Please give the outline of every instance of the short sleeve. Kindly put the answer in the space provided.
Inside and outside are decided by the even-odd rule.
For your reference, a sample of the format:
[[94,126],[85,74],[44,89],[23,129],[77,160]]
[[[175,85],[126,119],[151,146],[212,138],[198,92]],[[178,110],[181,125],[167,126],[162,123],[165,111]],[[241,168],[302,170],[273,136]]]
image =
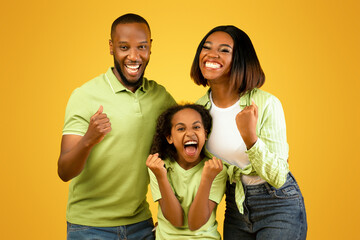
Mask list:
[[76,89],[71,95],[66,108],[64,125],[63,130],[63,135],[67,135],[71,134],[83,136],[87,131],[90,119],[93,113],[91,114],[88,109],[89,103],[86,99],[88,99],[81,93],[80,89]]
[[155,202],[162,198],[161,194],[156,177],[152,171],[148,168],[148,170],[150,178],[150,185],[153,201]]
[[217,203],[218,204],[220,203],[225,192],[226,186],[227,176],[228,178],[227,172],[227,168],[223,163],[223,170],[217,175],[212,184],[210,192],[209,199]]

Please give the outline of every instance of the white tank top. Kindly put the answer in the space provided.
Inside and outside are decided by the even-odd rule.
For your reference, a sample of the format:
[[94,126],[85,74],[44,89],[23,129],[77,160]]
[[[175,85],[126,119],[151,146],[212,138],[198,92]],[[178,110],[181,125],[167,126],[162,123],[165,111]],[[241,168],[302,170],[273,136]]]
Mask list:
[[[212,99],[212,96],[210,92],[210,100],[212,105],[210,111],[210,113],[213,119],[213,124],[211,133],[206,146],[208,150],[218,158],[223,160],[232,165],[234,165],[242,169],[250,163],[248,156],[245,152],[246,150],[246,146],[241,136],[237,127],[235,118],[237,114],[241,111],[240,106],[240,100],[231,106],[226,108],[220,108],[215,105]],[[242,175],[242,182],[247,185],[251,185],[258,184],[266,182],[258,176],[254,176]]]

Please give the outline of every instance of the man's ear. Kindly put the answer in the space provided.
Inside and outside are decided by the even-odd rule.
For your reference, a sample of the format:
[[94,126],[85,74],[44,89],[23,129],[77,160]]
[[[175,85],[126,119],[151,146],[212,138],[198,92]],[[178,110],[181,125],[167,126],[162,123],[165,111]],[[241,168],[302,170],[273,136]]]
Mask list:
[[172,135],[166,137],[166,138],[169,144],[173,144],[173,140],[171,136]]
[[153,39],[150,39],[150,56],[151,54],[151,48]]
[[109,45],[110,55],[113,55],[113,44],[111,39],[109,39]]

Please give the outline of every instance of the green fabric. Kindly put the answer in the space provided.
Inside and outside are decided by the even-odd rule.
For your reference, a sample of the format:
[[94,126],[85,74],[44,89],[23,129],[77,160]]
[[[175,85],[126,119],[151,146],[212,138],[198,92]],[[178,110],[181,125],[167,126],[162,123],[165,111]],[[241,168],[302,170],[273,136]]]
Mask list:
[[145,162],[149,153],[155,129],[157,117],[168,107],[175,104],[175,100],[166,92],[165,88],[155,82],[144,79],[142,86],[134,93],[125,88],[114,75],[110,67],[107,72],[86,83],[71,94],[66,110],[63,134],[75,134],[83,136],[87,130],[90,118],[98,109],[101,104],[110,121],[112,129],[99,144],[93,148],[81,173],[71,181],[69,188],[69,196],[67,208],[67,221],[77,224],[93,226],[106,227],[131,224],[145,220],[151,217],[149,206],[146,200],[149,178]]
[[[230,182],[236,182],[236,187],[235,198],[239,211],[243,214],[243,203],[245,199],[245,196],[241,180],[241,175],[258,175],[263,179],[276,188],[281,187],[286,181],[287,175],[289,171],[289,167],[287,162],[289,149],[286,138],[286,129],[284,113],[280,102],[275,96],[256,88],[240,97],[240,107],[241,109],[252,104],[251,98],[258,107],[258,120],[256,128],[256,132],[258,139],[256,143],[249,149],[245,152],[249,155],[250,164],[243,169],[241,169],[233,165],[228,167],[228,173]],[[204,105],[207,109],[211,109],[211,102],[209,96],[210,90],[196,102],[199,104]]]
[[[184,212],[184,226],[179,228],[175,227],[163,216],[160,205],[158,208],[158,225],[156,231],[156,239],[172,240],[171,239],[177,240],[200,239],[220,239],[220,235],[217,230],[216,213],[216,206],[214,209],[207,223],[203,225],[200,229],[193,231],[189,230],[187,218],[189,209],[196,195],[200,183],[202,171],[204,166],[204,162],[210,158],[206,157],[198,164],[192,168],[187,170],[183,169],[176,161],[172,161],[168,159],[164,160],[168,175],[168,179],[173,190],[181,205]],[[225,192],[227,177],[225,165],[223,169],[217,176],[212,183],[209,199],[219,204]],[[161,195],[156,177],[149,168],[151,190],[154,202],[161,199]]]

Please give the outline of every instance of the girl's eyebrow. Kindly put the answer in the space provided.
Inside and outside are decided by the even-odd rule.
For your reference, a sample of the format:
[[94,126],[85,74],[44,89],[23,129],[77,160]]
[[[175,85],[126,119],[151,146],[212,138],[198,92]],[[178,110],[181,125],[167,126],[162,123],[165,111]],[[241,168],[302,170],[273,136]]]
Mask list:
[[201,124],[201,121],[197,120],[199,121],[195,121],[193,124],[193,125],[199,123]]
[[186,125],[184,123],[180,122],[181,123],[176,123],[175,126],[180,125]]

